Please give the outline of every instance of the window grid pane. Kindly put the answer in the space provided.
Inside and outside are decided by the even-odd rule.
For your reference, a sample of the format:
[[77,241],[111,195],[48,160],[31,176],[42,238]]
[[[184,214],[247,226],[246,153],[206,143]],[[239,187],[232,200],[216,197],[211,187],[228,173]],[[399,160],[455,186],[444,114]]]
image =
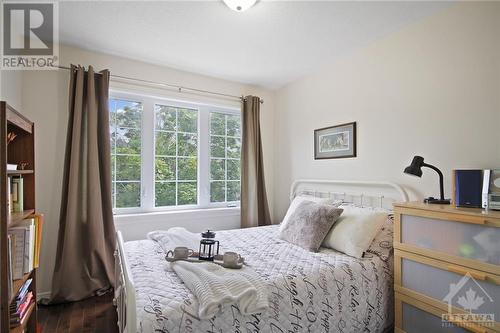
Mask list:
[[[175,112],[175,129],[177,132],[179,128],[178,113],[178,109],[176,109]],[[174,193],[175,199],[175,205],[178,205],[178,182],[176,181],[175,183],[175,195]],[[177,133],[175,134],[176,138],[176,156],[178,156],[179,148],[179,134]],[[176,157],[175,169],[176,167],[175,176],[176,174],[176,179],[177,181],[178,177],[178,162]]]
[[241,172],[239,164],[240,162],[241,138],[241,120],[240,116],[215,112],[210,112],[210,202],[231,202],[240,200],[240,182]]
[[142,103],[133,101],[118,99],[109,99],[110,123],[110,130],[112,189],[112,198],[113,208],[136,208],[141,206],[141,152],[142,136],[141,132],[142,112]]
[[[155,111],[155,207],[160,207],[197,204],[197,188],[198,182],[197,178],[198,162],[198,111],[194,109],[176,107],[156,104]],[[167,171],[159,161],[167,159],[174,161],[173,175],[169,179],[165,179],[165,171]]]
[[227,168],[228,170],[227,163],[227,115],[225,115],[224,119],[225,123],[225,127],[224,148],[224,155],[226,160],[225,163],[225,180],[226,180],[224,188],[225,200],[226,203],[227,201],[227,178],[228,180],[227,173]]

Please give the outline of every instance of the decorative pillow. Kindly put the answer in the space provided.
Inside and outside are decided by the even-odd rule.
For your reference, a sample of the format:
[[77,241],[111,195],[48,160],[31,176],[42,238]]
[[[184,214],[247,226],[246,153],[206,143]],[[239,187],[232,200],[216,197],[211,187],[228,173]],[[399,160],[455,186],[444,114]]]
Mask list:
[[288,209],[288,210],[281,224],[279,229],[280,231],[281,232],[286,224],[287,224],[290,217],[296,210],[300,203],[304,202],[305,201],[310,201],[318,203],[327,205],[331,205],[337,207],[341,204],[342,204],[342,201],[329,198],[321,198],[310,196],[302,196],[302,195],[294,198]]
[[369,247],[375,237],[382,227],[388,216],[387,212],[382,212],[368,208],[361,208],[350,206],[341,206],[344,210],[343,214],[331,229],[325,238],[322,245],[325,247],[331,248],[357,258],[362,258],[364,253]]
[[364,252],[363,258],[372,258],[376,256],[386,262],[393,259],[393,215],[389,215],[386,221],[382,225],[381,229],[375,237],[368,249]]
[[298,204],[295,210],[290,215],[287,222],[280,231],[280,238],[310,251],[317,252],[324,238],[332,226],[342,213],[343,209],[330,205],[326,205],[306,200]]

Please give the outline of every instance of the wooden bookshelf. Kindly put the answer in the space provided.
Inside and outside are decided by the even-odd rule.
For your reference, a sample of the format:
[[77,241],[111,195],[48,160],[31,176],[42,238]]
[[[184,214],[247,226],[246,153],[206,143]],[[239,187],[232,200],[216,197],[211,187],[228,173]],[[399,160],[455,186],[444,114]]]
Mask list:
[[32,170],[7,170],[7,175],[21,175],[28,174],[32,174],[35,172]]
[[[32,218],[36,211],[35,204],[35,158],[34,135],[34,123],[12,108],[5,101],[0,101],[0,216],[1,220],[0,227],[0,332],[19,332],[36,333],[37,309],[36,302],[31,304],[25,316],[20,325],[11,328],[9,308],[11,302],[15,300],[16,295],[27,280],[33,279],[29,289],[33,294],[34,301],[36,301],[36,268],[21,278],[12,282],[12,294],[9,298],[8,249],[8,237],[9,229],[20,225],[26,218]],[[8,212],[8,199],[9,195],[7,190],[9,178],[15,176],[23,176],[23,190],[24,212]],[[26,163],[26,170],[7,170],[7,164],[19,164]],[[15,133],[16,137],[11,143],[7,144],[7,133]]]

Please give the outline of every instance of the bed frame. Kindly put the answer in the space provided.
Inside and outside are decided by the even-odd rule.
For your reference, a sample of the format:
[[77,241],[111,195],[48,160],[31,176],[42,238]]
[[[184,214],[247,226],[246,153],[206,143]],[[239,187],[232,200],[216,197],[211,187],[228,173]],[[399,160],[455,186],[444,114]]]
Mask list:
[[[379,207],[392,209],[392,203],[396,202],[408,201],[408,193],[399,185],[391,182],[375,181],[352,181],[303,179],[294,181],[290,190],[290,201],[298,195],[311,195],[317,197],[321,197],[337,199],[347,203],[352,203],[364,207]],[[124,241],[121,232],[117,230],[117,244],[115,252],[115,293],[113,302],[117,309],[118,317],[118,325],[120,333],[136,333],[137,329],[136,320],[136,308],[135,291],[133,280],[125,254],[124,247]]]

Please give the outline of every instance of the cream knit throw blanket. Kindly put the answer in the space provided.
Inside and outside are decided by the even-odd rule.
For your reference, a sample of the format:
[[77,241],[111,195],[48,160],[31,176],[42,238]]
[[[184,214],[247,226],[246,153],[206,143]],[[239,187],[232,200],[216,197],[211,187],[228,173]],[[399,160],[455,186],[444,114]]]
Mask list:
[[199,306],[198,315],[200,319],[209,319],[213,317],[218,313],[224,311],[225,305],[237,305],[242,315],[247,315],[265,312],[269,305],[266,286],[254,271],[247,267],[240,269],[227,269],[213,263],[208,262],[204,263],[191,263],[180,261],[171,263],[171,266],[184,283],[198,300]]
[[174,250],[174,248],[180,246],[184,246],[194,250],[198,250],[200,243],[200,234],[195,234],[190,232],[182,227],[174,227],[164,231],[160,230],[149,232],[146,237],[157,242],[162,247],[166,253],[170,250]]

